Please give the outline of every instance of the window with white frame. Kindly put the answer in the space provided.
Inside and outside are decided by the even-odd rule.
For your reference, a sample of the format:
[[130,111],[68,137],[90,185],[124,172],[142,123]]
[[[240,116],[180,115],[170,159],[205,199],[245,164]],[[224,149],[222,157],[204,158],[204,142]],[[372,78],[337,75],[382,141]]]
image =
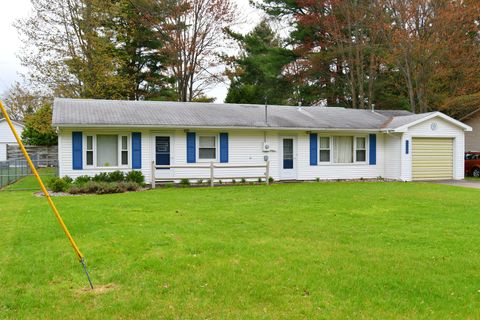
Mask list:
[[319,161],[322,162],[330,162],[330,148],[331,150],[330,143],[330,137],[320,137],[319,140]]
[[355,144],[355,161],[358,162],[365,162],[366,160],[366,138],[364,137],[356,137]]
[[129,154],[128,147],[128,136],[121,136],[121,162],[122,166],[128,165]]
[[336,163],[340,164],[347,163],[365,163],[367,160],[367,140],[365,136],[334,136],[330,137],[319,137],[319,163]]
[[216,136],[210,135],[212,136],[199,136],[198,151],[198,158],[201,160],[215,160],[217,152],[216,151]]
[[86,139],[86,165],[89,166],[93,166],[94,162],[94,151],[93,142],[94,144],[93,136],[87,136]]
[[87,166],[96,167],[112,167],[129,166],[130,142],[129,135],[103,134],[99,134],[97,135],[86,135],[85,141],[86,145],[85,152],[85,162]]

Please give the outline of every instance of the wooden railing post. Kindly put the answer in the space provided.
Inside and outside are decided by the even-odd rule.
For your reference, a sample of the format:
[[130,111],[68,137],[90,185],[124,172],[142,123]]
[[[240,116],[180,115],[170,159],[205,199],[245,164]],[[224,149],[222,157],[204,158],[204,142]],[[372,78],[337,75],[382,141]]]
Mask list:
[[214,164],[212,161],[210,164],[210,184],[212,188],[214,185]]
[[153,190],[156,186],[156,182],[155,179],[156,181],[155,175],[156,177],[156,172],[155,161],[152,161],[151,166],[151,187]]
[[266,184],[269,185],[269,160],[267,160],[266,163],[266,171],[265,175],[266,179]]

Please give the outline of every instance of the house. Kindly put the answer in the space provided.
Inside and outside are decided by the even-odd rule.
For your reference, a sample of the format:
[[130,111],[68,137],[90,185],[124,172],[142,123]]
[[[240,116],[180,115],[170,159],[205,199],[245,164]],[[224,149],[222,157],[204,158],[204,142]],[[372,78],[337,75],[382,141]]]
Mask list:
[[465,151],[480,151],[480,108],[479,108],[461,118],[460,120],[474,129],[472,131],[466,132],[465,137]]
[[[17,146],[17,142],[6,120],[4,119],[0,119],[0,161],[5,161],[7,158],[7,145],[12,144]],[[20,123],[15,121],[12,121],[13,124],[18,134],[21,136],[22,132],[24,128],[23,124]]]
[[300,107],[172,102],[54,99],[53,124],[58,130],[60,175],[74,177],[118,170],[141,170],[149,182],[153,180],[209,179],[211,162],[215,164],[218,178],[229,179],[264,175],[266,168],[239,167],[269,163],[269,176],[276,180],[352,179],[381,177],[406,181],[436,179],[464,179],[464,131],[471,131],[470,127],[440,112],[413,114],[402,111],[378,111],[325,107]]

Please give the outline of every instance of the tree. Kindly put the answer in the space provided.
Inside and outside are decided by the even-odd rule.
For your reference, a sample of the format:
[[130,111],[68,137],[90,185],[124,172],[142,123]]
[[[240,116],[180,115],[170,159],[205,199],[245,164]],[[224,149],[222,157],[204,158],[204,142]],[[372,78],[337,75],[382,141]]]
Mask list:
[[22,133],[22,139],[25,144],[32,145],[43,145],[48,146],[57,144],[57,134],[55,130],[52,126],[52,109],[51,105],[47,103],[39,109],[32,115],[28,115],[25,119],[25,125],[24,129]]
[[[31,89],[26,87],[18,82],[15,82],[8,90],[8,91],[3,94],[4,98],[5,106],[8,112],[11,119],[16,120],[23,120],[27,116],[34,113],[42,106],[51,100],[48,97],[42,96],[41,93],[32,91]],[[2,116],[0,113],[0,119]]]
[[57,96],[71,97],[137,99],[161,94],[162,89],[169,85],[165,78],[162,62],[165,58],[161,53],[163,39],[144,25],[144,14],[134,7],[132,0],[114,0],[110,1],[94,0],[32,0],[34,14],[27,19],[17,23],[17,27],[26,45],[21,55],[22,63],[30,68],[29,78],[31,84]]
[[[167,23],[163,30],[168,35],[163,52],[169,57],[166,65],[175,82],[174,84],[178,101],[191,101],[204,94],[205,89],[221,81],[221,74],[218,70],[221,62],[217,56],[225,45],[226,37],[223,30],[232,25],[236,19],[237,13],[235,3],[230,0],[173,0],[174,4],[170,14],[166,19]],[[151,0],[150,9],[157,16],[156,8],[161,8],[162,0]]]
[[293,52],[283,47],[280,39],[271,28],[265,19],[257,25],[250,33],[245,36],[230,31],[229,33],[239,44],[242,49],[242,54],[238,57],[226,57],[227,61],[230,61],[230,69],[228,73],[231,83],[225,101],[229,103],[254,103],[261,104],[266,101],[271,104],[287,104],[292,103],[293,89],[291,84],[282,73],[285,66],[295,59]]

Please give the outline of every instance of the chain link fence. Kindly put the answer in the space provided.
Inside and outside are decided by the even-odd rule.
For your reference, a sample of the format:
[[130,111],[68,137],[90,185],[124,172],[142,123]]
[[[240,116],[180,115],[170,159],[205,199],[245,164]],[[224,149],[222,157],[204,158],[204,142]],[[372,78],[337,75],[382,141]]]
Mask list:
[[[7,186],[12,184],[24,177],[29,176],[33,174],[26,160],[24,159],[10,159],[5,161],[0,161],[0,190],[2,190]],[[47,157],[44,156],[40,157],[37,153],[31,156],[32,161],[37,169],[39,169],[42,176],[54,176],[58,175],[58,161],[55,156]]]

